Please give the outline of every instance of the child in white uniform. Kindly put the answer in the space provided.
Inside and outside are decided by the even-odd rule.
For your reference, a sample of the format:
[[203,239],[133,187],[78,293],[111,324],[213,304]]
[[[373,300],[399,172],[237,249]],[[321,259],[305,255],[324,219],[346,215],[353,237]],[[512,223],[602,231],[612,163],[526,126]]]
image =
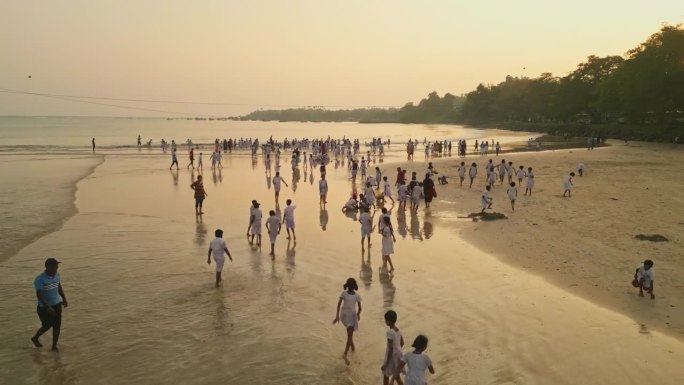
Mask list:
[[387,268],[388,263],[390,267],[389,273],[393,273],[394,269],[392,261],[390,255],[394,253],[393,245],[396,240],[391,223],[389,216],[383,217],[384,226],[382,229],[382,249],[383,263],[382,268],[385,269]]
[[400,371],[404,369],[405,366],[408,366],[408,370],[404,380],[404,385],[426,385],[427,382],[425,373],[427,369],[431,374],[435,374],[431,359],[423,353],[426,349],[428,344],[428,338],[422,335],[417,336],[412,345],[415,351],[404,354],[400,367]]
[[393,205],[394,205],[395,202],[392,196],[391,191],[390,184],[386,175],[383,178],[383,200],[390,199]]
[[[333,324],[341,322],[346,329],[347,333],[347,339],[343,356],[345,362],[348,366],[350,361],[346,358],[349,350],[355,351],[355,347],[353,341],[353,332],[358,331],[361,309],[361,297],[356,291],[358,290],[358,286],[354,278],[348,278],[346,282],[343,286],[345,290],[340,295],[336,311],[336,315]],[[358,306],[358,312],[356,309]]]
[[524,195],[528,195],[528,191],[530,196],[532,195],[532,190],[534,186],[534,174],[531,167],[529,167],[527,173],[527,177],[526,190]]
[[466,169],[465,162],[461,162],[460,166],[458,167],[458,171],[460,182],[460,187],[462,187],[463,182],[465,178]]
[[397,315],[395,311],[389,309],[384,316],[386,324],[389,328],[386,333],[387,344],[386,349],[385,356],[381,370],[383,373],[383,385],[389,385],[390,381],[401,384],[400,373],[399,368],[401,364],[402,355],[402,348],[404,344],[403,338],[396,324],[397,319]]
[[361,224],[361,233],[362,239],[361,241],[362,249],[364,249],[364,239],[368,239],[368,248],[371,244],[370,240],[370,236],[372,231],[372,217],[367,208],[364,208],[361,213],[359,217],[359,221]]
[[572,172],[564,178],[564,192],[563,197],[565,197],[567,193],[568,195],[566,196],[571,197],[571,191],[573,186],[572,179],[575,175],[574,172]]
[[491,207],[493,203],[493,198],[488,194],[490,194],[491,186],[487,185],[481,196],[481,204],[482,208],[481,213],[483,213],[487,209],[491,209]]
[[473,162],[469,170],[470,184],[470,186],[468,187],[472,188],[472,185],[474,180],[477,175],[477,164]]
[[271,250],[270,254],[273,260],[275,256],[274,251],[274,247],[277,235],[280,233],[281,227],[280,219],[276,215],[275,210],[269,210],[269,217],[266,222],[266,228],[268,232],[271,245]]
[[513,211],[515,210],[515,202],[517,198],[517,194],[518,194],[515,182],[510,182],[510,186],[507,190],[507,193],[508,197],[511,202],[511,206]]

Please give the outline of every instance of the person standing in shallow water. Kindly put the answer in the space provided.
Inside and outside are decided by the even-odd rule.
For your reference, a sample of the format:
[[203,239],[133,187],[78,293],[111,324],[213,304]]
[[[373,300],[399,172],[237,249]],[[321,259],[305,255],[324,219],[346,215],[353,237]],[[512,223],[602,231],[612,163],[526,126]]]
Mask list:
[[195,204],[196,215],[200,215],[203,214],[202,207],[203,201],[208,194],[205,192],[202,180],[202,175],[198,175],[196,181],[190,185],[190,188],[194,190]]
[[361,303],[361,296],[357,293],[358,287],[356,280],[353,278],[348,278],[346,282],[343,286],[344,290],[340,295],[336,311],[336,315],[333,324],[341,322],[346,329],[347,333],[347,339],[343,356],[344,361],[348,366],[350,363],[347,356],[350,349],[353,353],[355,350],[353,339],[354,332],[358,330],[360,318],[360,314],[362,310]]
[[42,347],[39,338],[51,328],[53,328],[52,351],[57,352],[59,351],[57,346],[61,330],[62,309],[69,305],[62,287],[60,274],[57,272],[59,263],[55,258],[48,258],[45,262],[45,271],[36,277],[34,281],[34,285],[38,301],[37,308],[37,312],[42,325],[31,339],[35,347]]
[[225,261],[224,251],[227,255],[232,263],[232,257],[228,249],[225,241],[222,237],[224,232],[220,229],[215,230],[215,239],[210,242],[207,259],[207,264],[211,264],[211,260],[210,258],[213,253],[213,257],[216,263],[216,277],[215,286],[219,287],[222,281],[222,272]]

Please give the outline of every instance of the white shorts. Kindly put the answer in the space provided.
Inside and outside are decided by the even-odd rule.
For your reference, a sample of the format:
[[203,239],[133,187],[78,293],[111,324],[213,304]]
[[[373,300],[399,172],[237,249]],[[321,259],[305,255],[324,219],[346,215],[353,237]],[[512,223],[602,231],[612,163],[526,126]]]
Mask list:
[[372,232],[371,229],[362,228],[361,231],[362,238],[368,236],[370,236],[371,232]]
[[216,272],[221,272],[223,269],[225,261],[225,256],[219,257],[213,256],[213,258],[216,263]]

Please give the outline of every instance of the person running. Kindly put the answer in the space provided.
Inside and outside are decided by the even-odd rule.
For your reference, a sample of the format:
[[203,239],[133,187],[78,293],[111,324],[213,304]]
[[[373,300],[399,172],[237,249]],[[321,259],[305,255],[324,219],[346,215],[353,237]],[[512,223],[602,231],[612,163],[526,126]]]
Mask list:
[[189,153],[189,163],[186,168],[190,169],[191,165],[194,171],[194,148],[190,148]]
[[510,182],[510,186],[507,190],[507,194],[509,199],[511,203],[512,210],[514,211],[515,209],[515,203],[518,194],[515,182]]
[[492,167],[491,170],[488,166],[487,173],[487,185],[491,187],[494,187],[496,180],[496,173]]
[[273,178],[272,181],[275,193],[275,198],[276,202],[278,201],[281,188],[281,183],[285,184],[286,187],[289,187],[285,180],[281,177],[279,172],[276,172],[276,174]]
[[325,207],[325,205],[327,202],[328,183],[326,179],[325,178],[325,173],[321,174],[321,178],[319,181],[319,193],[320,197],[319,202],[319,206]]
[[474,161],[470,166],[469,171],[470,183],[469,188],[472,188],[473,182],[477,175],[477,165]]
[[382,247],[383,263],[382,268],[386,270],[389,263],[390,268],[389,272],[390,274],[394,272],[394,267],[390,256],[394,253],[393,245],[396,240],[389,216],[383,217],[384,226],[382,229]]
[[68,302],[61,284],[61,278],[59,273],[57,272],[60,262],[53,258],[47,258],[44,264],[45,270],[35,278],[34,283],[37,299],[37,313],[41,322],[41,326],[34,335],[31,340],[35,347],[39,348],[43,346],[38,339],[51,328],[53,331],[51,351],[58,352],[58,342],[61,330],[62,312],[62,308],[68,307]]
[[435,372],[431,359],[423,353],[427,348],[428,344],[428,338],[423,335],[418,335],[412,345],[415,351],[404,354],[399,369],[400,373],[403,371],[405,366],[408,366],[408,370],[405,376],[405,385],[425,385],[427,384],[425,372],[428,371],[433,375]]
[[177,168],[177,171],[179,166],[177,157],[176,150],[174,147],[171,152],[172,160],[171,166],[169,167],[170,171],[174,165],[175,164]]
[[202,207],[203,201],[208,195],[204,189],[202,179],[202,175],[198,175],[196,181],[190,185],[190,188],[194,190],[195,204],[196,215],[200,215],[203,214]]
[[493,199],[490,195],[491,186],[487,185],[481,196],[481,205],[482,207],[481,214],[485,214],[484,213],[486,209],[491,209],[493,203]]
[[[286,226],[286,230],[288,235],[287,238],[289,240],[291,236],[296,242],[295,228],[294,211],[296,208],[296,206],[292,205],[292,200],[288,199],[286,202],[286,207],[283,214],[283,222]],[[289,234],[291,229],[292,235]]]
[[534,186],[534,174],[532,170],[532,167],[528,167],[528,170],[526,175],[528,179],[527,178],[526,186],[526,190],[524,195],[527,196],[529,191],[529,196],[533,195],[532,194],[532,190]]
[[506,174],[506,168],[507,166],[504,158],[498,166],[499,180],[500,183],[498,184],[503,184],[504,177]]
[[506,172],[508,180],[508,182],[509,186],[512,181],[514,171],[513,162],[509,161],[506,167]]
[[207,264],[211,265],[211,260],[210,258],[213,254],[213,258],[216,264],[216,269],[215,286],[219,287],[222,282],[222,276],[221,276],[225,260],[224,251],[227,255],[232,263],[232,257],[227,247],[226,241],[222,238],[223,234],[223,230],[217,229],[215,232],[215,239],[210,242],[209,247],[207,258]]
[[251,237],[249,241],[250,245],[254,243],[254,239],[256,235],[257,239],[257,245],[261,245],[261,229],[262,213],[259,208],[260,204],[255,200],[252,201],[252,206],[250,209],[250,218],[248,227],[248,231],[247,235]]
[[358,287],[356,280],[353,278],[348,278],[346,282],[343,286],[344,290],[340,295],[333,324],[340,322],[346,328],[347,334],[347,339],[343,356],[346,365],[350,364],[347,356],[349,349],[354,353],[355,349],[353,339],[354,331],[358,331],[360,318],[360,314],[362,310],[361,303],[361,296],[357,293]]
[[653,268],[654,262],[648,259],[643,262],[643,264],[636,269],[633,282],[632,281],[633,286],[639,288],[639,296],[643,297],[643,291],[646,290],[650,295],[651,299],[656,299],[653,293],[654,285],[654,272]]
[[385,322],[388,327],[386,334],[387,342],[385,356],[381,370],[383,373],[383,385],[388,385],[395,382],[400,385],[403,384],[400,375],[399,366],[401,365],[402,349],[404,345],[404,341],[399,329],[396,325],[397,319],[398,317],[396,312],[392,310],[388,310],[384,316]]
[[273,260],[275,257],[274,248],[277,235],[280,233],[281,227],[280,219],[276,215],[275,210],[269,210],[269,217],[266,222],[266,228],[268,232],[271,246],[271,250],[270,254]]
[[566,193],[568,197],[571,197],[571,191],[573,187],[573,185],[572,180],[575,175],[575,173],[574,172],[570,172],[570,174],[565,177],[564,180],[564,190],[563,197],[567,196],[566,195]]

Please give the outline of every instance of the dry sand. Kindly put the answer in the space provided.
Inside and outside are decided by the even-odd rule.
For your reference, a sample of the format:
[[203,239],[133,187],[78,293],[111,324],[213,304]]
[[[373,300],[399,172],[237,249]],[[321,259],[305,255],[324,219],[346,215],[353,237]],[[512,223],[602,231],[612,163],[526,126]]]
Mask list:
[[[456,227],[463,238],[485,251],[524,271],[542,276],[562,289],[629,316],[642,325],[642,330],[655,329],[684,340],[684,304],[681,297],[684,284],[684,264],[682,244],[684,229],[684,198],[681,166],[684,162],[684,148],[680,146],[640,143],[625,144],[617,141],[610,146],[589,151],[585,149],[544,151],[539,153],[522,153],[483,157],[467,156],[466,165],[476,161],[480,172],[472,189],[459,187],[457,169],[460,159],[440,159],[433,161],[442,175],[449,175],[449,186],[437,186],[439,197],[434,210],[453,210],[461,216],[480,211],[479,197],[484,188],[484,165],[491,157],[496,165],[504,158],[518,166],[533,167],[536,183],[532,197],[524,197],[524,186],[518,188],[519,196],[514,213],[506,194],[507,186],[496,185],[492,194],[494,199],[493,212],[504,213],[509,219],[460,223]],[[654,259],[656,273],[655,300],[640,297],[630,283],[636,268],[645,259]],[[575,176],[572,198],[563,198],[563,177],[575,169],[581,160],[587,167],[584,177]],[[636,234],[662,234],[669,242],[652,242],[635,239]],[[414,164],[404,163],[408,170],[417,169]]]

